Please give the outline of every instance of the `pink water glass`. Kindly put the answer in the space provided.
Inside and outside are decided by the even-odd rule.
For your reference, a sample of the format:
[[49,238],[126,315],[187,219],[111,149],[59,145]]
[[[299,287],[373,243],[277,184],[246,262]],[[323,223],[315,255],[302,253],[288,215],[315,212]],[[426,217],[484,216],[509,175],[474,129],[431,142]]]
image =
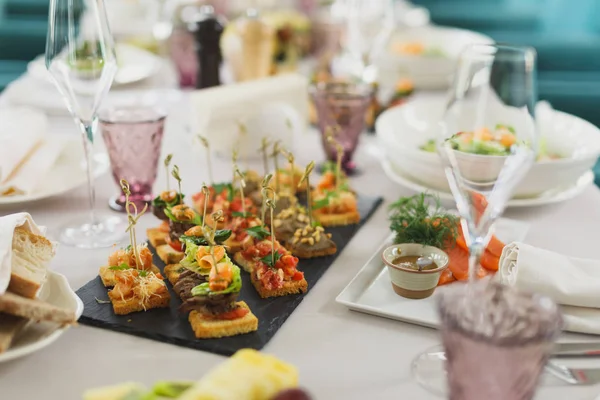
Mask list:
[[317,112],[317,119],[323,146],[328,160],[335,162],[337,158],[337,150],[334,144],[327,140],[327,136],[330,132],[336,141],[343,147],[342,167],[347,174],[353,174],[356,170],[356,166],[352,158],[359,142],[360,135],[365,129],[365,119],[367,110],[372,101],[373,87],[366,83],[330,82],[321,82],[310,87],[310,93]]
[[[104,110],[100,114],[100,126],[111,164],[113,177],[118,186],[121,179],[127,180],[130,186],[131,194],[130,199],[140,210],[153,199],[152,188],[157,176],[157,168],[160,155],[166,114],[165,110],[155,107],[145,107],[122,107]],[[125,212],[125,199],[124,193],[120,192],[109,200],[109,205],[113,210]]]
[[445,351],[448,393],[448,398],[452,400],[502,400],[506,399],[525,400],[533,398],[541,376],[554,345],[554,341],[561,332],[563,321],[557,306],[549,298],[519,291],[496,282],[481,282],[469,287],[464,288],[455,287],[439,296],[439,310],[442,324],[441,335]]
[[170,41],[170,55],[177,71],[179,79],[179,84],[181,88],[195,88],[197,79],[199,66],[196,54],[194,37],[189,31],[182,29],[176,29],[171,36]]

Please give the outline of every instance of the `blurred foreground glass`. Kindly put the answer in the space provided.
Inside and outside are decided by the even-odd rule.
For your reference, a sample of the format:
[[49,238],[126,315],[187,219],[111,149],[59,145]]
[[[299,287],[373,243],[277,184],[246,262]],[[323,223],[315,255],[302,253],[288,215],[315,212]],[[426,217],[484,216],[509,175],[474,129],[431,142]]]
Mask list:
[[350,68],[355,76],[360,78],[366,82],[372,83],[377,81],[377,73],[374,61],[384,49],[395,25],[394,9],[394,0],[336,0],[332,7],[332,14],[335,19],[342,21],[343,31],[341,40],[344,51],[352,57],[354,66]]
[[[534,117],[534,109],[537,99],[535,90],[536,56],[534,50],[528,48],[494,45],[472,45],[461,54],[446,110],[440,125],[437,147],[447,178],[461,218],[461,225],[469,250],[469,285],[461,286],[463,300],[451,306],[466,310],[481,301],[474,293],[475,280],[484,275],[480,260],[492,234],[494,222],[501,216],[516,186],[532,165],[536,157],[538,138]],[[414,365],[417,379],[424,384],[428,383],[427,374],[419,375],[432,368],[423,368],[419,363],[438,364],[434,369],[440,372],[445,368],[442,360],[426,352],[417,359]],[[485,362],[488,369],[499,367],[493,358],[483,358],[468,368],[483,370],[481,363]],[[464,358],[466,363],[474,363],[481,349],[473,345],[460,351],[474,351],[472,358]],[[473,379],[472,384],[483,388],[487,382],[478,382],[467,374],[467,379]],[[517,368],[522,361],[514,360],[512,366],[507,364],[501,368]],[[455,397],[460,398],[491,398],[484,395],[480,397]],[[525,397],[493,397],[498,398],[529,398]],[[484,314],[472,318],[485,318]]]
[[[464,288],[450,287],[438,297],[438,308],[441,320],[441,334],[445,352],[440,348],[429,352],[413,363],[413,372],[426,380],[418,379],[425,387],[452,400],[476,400],[480,399],[499,400],[507,399],[524,400],[533,398],[542,373],[552,351],[555,341],[562,329],[563,321],[556,304],[546,297],[524,293],[497,283],[479,282],[473,290],[480,300],[474,303],[464,296]],[[445,371],[436,367],[445,364]]]
[[327,140],[327,136],[330,132],[333,137],[343,148],[342,168],[349,174],[355,172],[356,166],[352,158],[358,144],[360,135],[365,130],[365,115],[373,95],[373,86],[361,82],[360,84],[334,82],[336,83],[321,83],[311,86],[310,91],[317,113],[318,126],[321,133],[322,143],[328,160],[335,162],[337,158],[337,151],[334,145]]
[[[129,107],[104,110],[100,113],[100,127],[111,163],[113,178],[118,186],[121,179],[125,179],[129,182],[131,193],[130,199],[140,210],[153,199],[152,190],[157,174],[157,168],[161,149],[166,113],[158,108],[144,107]],[[121,191],[109,200],[109,206],[116,211],[125,212],[125,197]]]
[[109,90],[114,78],[117,68],[114,44],[108,25],[104,0],[51,0],[50,5],[45,60],[45,64],[69,111],[81,130],[85,154],[85,160],[88,179],[89,215],[72,222],[61,228],[58,239],[63,243],[83,248],[110,247],[125,236],[123,221],[117,217],[102,218],[95,214],[95,195],[92,159],[93,143],[97,126],[97,111]]

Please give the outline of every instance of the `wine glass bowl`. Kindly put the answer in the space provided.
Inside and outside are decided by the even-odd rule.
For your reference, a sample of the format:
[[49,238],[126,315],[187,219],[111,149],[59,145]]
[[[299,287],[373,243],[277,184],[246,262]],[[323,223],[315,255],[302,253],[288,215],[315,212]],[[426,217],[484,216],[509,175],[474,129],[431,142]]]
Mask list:
[[353,160],[353,155],[359,142],[359,138],[365,127],[365,114],[372,100],[373,86],[365,83],[335,82],[322,82],[311,86],[310,91],[317,113],[317,122],[321,135],[322,144],[329,161],[337,162],[337,150],[335,144],[330,141],[328,136],[331,135],[334,140],[343,147],[343,155],[341,165],[347,174],[355,172],[356,165]]
[[62,227],[58,234],[58,238],[62,243],[82,248],[110,247],[125,236],[124,223],[117,217],[100,218],[95,211],[95,196],[93,166],[93,146],[97,125],[97,112],[111,86],[117,70],[117,63],[114,43],[108,24],[104,0],[50,0],[48,28],[45,57],[45,65],[67,108],[81,130],[85,157],[85,165],[88,181],[89,216],[80,218]]

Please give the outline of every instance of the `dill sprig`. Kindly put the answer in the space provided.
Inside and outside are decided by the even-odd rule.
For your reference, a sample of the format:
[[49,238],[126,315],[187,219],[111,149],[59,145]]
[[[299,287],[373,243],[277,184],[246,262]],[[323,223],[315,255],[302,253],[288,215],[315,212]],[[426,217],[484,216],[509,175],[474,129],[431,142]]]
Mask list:
[[443,209],[438,197],[425,193],[421,193],[411,197],[405,197],[400,199],[389,206],[390,212],[390,228],[395,234],[395,243],[417,243],[437,247],[442,249],[447,246],[448,242],[454,243],[458,233],[459,218]]

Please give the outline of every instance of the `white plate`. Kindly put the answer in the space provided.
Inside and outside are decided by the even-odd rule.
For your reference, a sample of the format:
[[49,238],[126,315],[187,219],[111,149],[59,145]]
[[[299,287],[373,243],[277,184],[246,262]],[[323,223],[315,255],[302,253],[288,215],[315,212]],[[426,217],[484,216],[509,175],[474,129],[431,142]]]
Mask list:
[[[437,327],[439,322],[436,310],[436,301],[440,292],[444,290],[444,286],[438,288],[431,297],[419,300],[406,299],[398,295],[393,291],[387,269],[381,259],[381,254],[384,248],[393,244],[393,234],[388,237],[372,257],[337,297],[335,301],[346,306],[353,310],[428,327]],[[498,219],[495,228],[495,235],[506,244],[513,241],[522,241],[525,237],[529,228],[529,223],[507,219]]]
[[[52,168],[47,174],[37,188],[30,195],[8,196],[0,197],[0,206],[4,205],[19,204],[35,201],[59,195],[78,187],[87,183],[87,178],[83,162],[84,158],[81,138],[77,136],[68,136],[70,137],[58,138],[56,140],[66,140],[65,148]],[[108,156],[104,153],[94,155],[94,173],[95,177],[100,177],[109,170],[110,164]]]
[[[537,197],[518,199],[512,199],[508,201],[507,207],[529,207],[553,204],[563,202],[571,199],[579,195],[589,186],[594,182],[594,172],[590,170],[583,175],[573,184],[567,187],[558,188],[545,192]],[[416,182],[403,174],[395,168],[384,156],[381,162],[384,172],[391,180],[400,185],[416,192],[427,192],[438,196],[442,200],[454,200],[451,193],[431,188],[422,183]]]
[[[59,338],[69,328],[67,327],[56,329],[56,324],[48,323],[29,323],[18,335],[12,346],[5,352],[0,354],[0,362],[4,362],[28,355],[49,345]],[[47,280],[40,291],[39,298],[53,305],[73,311],[77,319],[81,316],[84,307],[82,302],[76,294],[72,290],[66,278],[62,275],[56,272],[50,271]]]
[[[141,81],[150,77],[157,73],[161,64],[161,60],[155,55],[145,50],[129,45],[120,43],[115,46],[117,55],[118,69],[114,79],[113,86],[132,84]],[[51,78],[45,66],[44,56],[39,56],[28,64],[28,73],[33,77],[39,80],[49,83],[51,82]]]

